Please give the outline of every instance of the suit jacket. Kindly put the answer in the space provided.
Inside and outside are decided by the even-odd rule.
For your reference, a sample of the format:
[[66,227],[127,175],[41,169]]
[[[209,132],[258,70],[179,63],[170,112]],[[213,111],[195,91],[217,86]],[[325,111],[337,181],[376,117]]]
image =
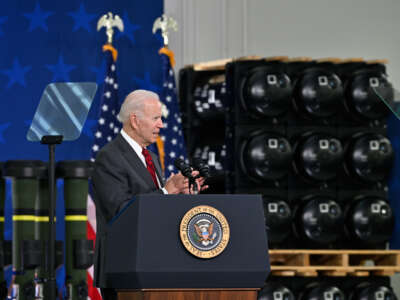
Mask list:
[[[156,188],[151,176],[146,167],[132,148],[120,133],[116,138],[100,150],[97,155],[92,180],[92,193],[96,207],[96,218],[97,228],[95,248],[94,273],[94,285],[103,288],[107,287],[105,279],[105,266],[107,233],[106,229],[107,223],[131,200],[134,195],[150,193],[159,193],[164,194],[162,190]],[[162,186],[164,186],[164,181],[161,172],[161,167],[157,157],[154,153],[150,152],[156,169],[156,172]]]

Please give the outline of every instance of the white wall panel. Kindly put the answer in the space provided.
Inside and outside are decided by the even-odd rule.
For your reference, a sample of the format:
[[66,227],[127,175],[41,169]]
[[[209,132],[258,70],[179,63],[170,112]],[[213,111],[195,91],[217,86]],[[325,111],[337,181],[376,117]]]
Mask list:
[[226,28],[225,34],[227,41],[227,50],[223,58],[232,57],[238,57],[248,55],[247,48],[247,36],[246,32],[247,28],[246,18],[247,4],[248,0],[227,0],[226,7],[226,20],[225,24]]
[[180,33],[171,35],[171,48],[175,51],[177,60],[177,69],[186,64],[222,58],[256,54],[264,56],[280,55],[321,57],[334,56],[341,57],[385,58],[389,59],[388,72],[393,82],[400,88],[400,17],[400,1],[388,0],[383,1],[367,0],[338,0],[334,1],[326,0],[215,0],[165,0],[165,11],[171,15],[176,16],[180,25]]
[[170,42],[170,48],[175,52],[177,65],[176,66],[177,70],[188,64],[192,64],[198,62],[218,59],[230,57],[237,57],[248,55],[247,26],[247,12],[248,0],[204,0],[200,1],[192,0],[165,0],[164,5],[164,9],[166,14],[173,17],[178,21],[179,33],[171,33]]
[[195,62],[209,60],[209,58],[219,56],[222,46],[221,6],[220,3],[223,1],[205,0],[200,1],[196,1],[196,29],[197,31],[195,35],[196,51]]

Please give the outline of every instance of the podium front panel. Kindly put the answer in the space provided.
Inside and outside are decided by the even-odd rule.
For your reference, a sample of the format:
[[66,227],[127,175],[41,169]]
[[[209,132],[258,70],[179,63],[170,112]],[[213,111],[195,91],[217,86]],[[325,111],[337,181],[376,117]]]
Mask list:
[[[106,267],[107,279],[107,286],[123,289],[153,288],[254,288],[263,286],[269,271],[268,253],[264,214],[261,195],[140,195],[110,224],[108,234]],[[180,239],[180,223],[184,215],[191,209],[201,205],[210,206],[220,211],[226,218],[230,228],[230,239],[224,251],[216,257],[207,259],[199,258],[191,254],[183,245]]]

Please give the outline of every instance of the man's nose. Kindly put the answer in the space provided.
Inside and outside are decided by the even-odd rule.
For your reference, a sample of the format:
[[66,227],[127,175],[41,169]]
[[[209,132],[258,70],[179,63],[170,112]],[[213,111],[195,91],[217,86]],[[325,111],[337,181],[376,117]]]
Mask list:
[[164,126],[163,122],[161,119],[159,122],[159,128],[163,128]]

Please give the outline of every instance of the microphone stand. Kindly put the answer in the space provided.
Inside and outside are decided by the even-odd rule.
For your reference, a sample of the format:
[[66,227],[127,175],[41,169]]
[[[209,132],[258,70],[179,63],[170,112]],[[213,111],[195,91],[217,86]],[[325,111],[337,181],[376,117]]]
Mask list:
[[197,194],[199,193],[198,188],[198,186],[196,182],[194,177],[192,176],[190,176],[189,179],[189,192],[191,192],[191,188],[193,185],[193,194]]

